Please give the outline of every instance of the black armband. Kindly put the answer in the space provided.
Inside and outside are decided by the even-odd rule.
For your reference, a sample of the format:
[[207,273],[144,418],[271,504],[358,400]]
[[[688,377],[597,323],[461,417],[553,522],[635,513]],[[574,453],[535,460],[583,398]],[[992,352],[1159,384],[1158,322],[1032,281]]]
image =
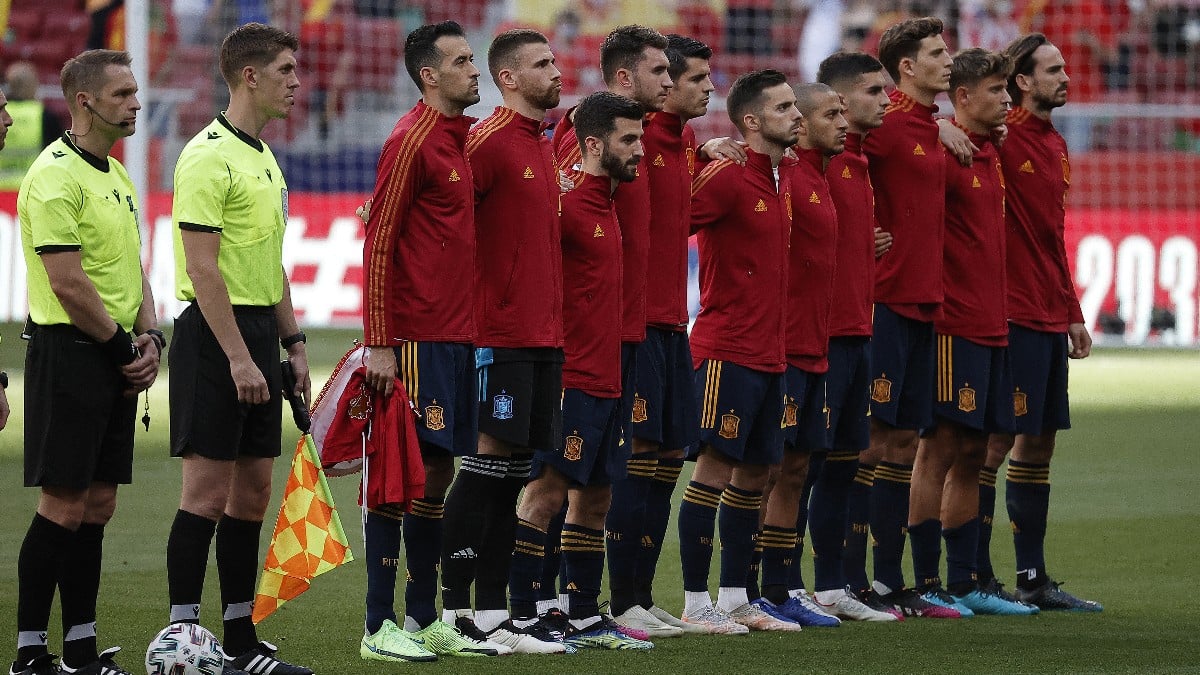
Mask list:
[[300,331],[293,335],[281,339],[280,343],[283,349],[287,349],[299,343],[306,343],[307,339],[304,332]]
[[162,331],[154,328],[145,331],[144,334],[150,336],[156,345],[160,354],[164,353],[166,346],[166,342],[165,337]]
[[136,349],[129,336],[119,324],[115,333],[110,339],[100,345],[105,351],[108,356],[116,365],[121,366],[127,365],[131,363],[136,359],[137,355]]

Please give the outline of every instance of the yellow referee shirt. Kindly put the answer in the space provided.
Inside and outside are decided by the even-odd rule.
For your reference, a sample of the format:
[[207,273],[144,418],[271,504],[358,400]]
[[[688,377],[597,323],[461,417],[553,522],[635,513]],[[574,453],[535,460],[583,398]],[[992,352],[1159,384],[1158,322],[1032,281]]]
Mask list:
[[182,244],[181,230],[216,233],[221,237],[217,263],[233,305],[272,306],[281,301],[283,292],[282,245],[287,216],[287,188],[281,171],[269,147],[260,140],[251,137],[235,127],[222,114],[187,143],[175,168],[173,212],[176,297],[187,302],[195,299],[195,291],[186,271],[186,257]]
[[114,157],[99,158],[79,148],[65,134],[43,150],[30,168],[20,187],[17,203],[27,275],[30,316],[39,325],[70,324],[71,320],[51,288],[46,271],[38,256],[45,253],[80,251],[83,270],[95,287],[110,317],[125,330],[131,330],[143,299],[137,203],[134,188],[124,167]]

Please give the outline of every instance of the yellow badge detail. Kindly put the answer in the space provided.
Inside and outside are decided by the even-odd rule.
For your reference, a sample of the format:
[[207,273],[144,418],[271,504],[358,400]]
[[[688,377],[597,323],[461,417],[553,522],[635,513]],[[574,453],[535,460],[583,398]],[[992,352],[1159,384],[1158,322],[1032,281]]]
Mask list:
[[1064,182],[1068,185],[1070,185],[1071,179],[1071,173],[1069,161],[1065,154],[1060,154],[1063,177]]
[[459,182],[461,179],[456,169],[452,169],[452,170],[448,178],[449,182]]
[[798,422],[798,406],[793,402],[789,402],[785,404],[783,418],[781,428],[786,428],[796,426]]
[[685,155],[687,163],[688,172],[690,176],[695,176],[695,149],[688,147],[685,151]]
[[978,177],[979,176],[973,176],[972,187],[975,188],[982,188],[981,183]]
[[721,425],[719,430],[719,434],[722,438],[731,439],[737,438],[740,418],[732,413],[723,414],[721,420]]
[[919,143],[914,147],[913,154],[915,156],[926,156],[926,153],[921,145]]
[[[793,219],[792,202],[790,192],[784,193],[784,199],[787,217],[789,221]],[[790,240],[789,245],[790,247]]]
[[1026,160],[1019,168],[1019,172],[1032,174],[1035,173],[1031,160]]
[[765,202],[763,199],[759,199],[757,203],[754,208],[754,211],[759,213],[767,211],[767,207]]
[[596,224],[594,230],[593,237],[596,238],[604,237],[605,234],[600,224]]
[[642,397],[635,395],[633,403],[632,418],[632,423],[639,423],[647,421],[648,417],[647,410],[647,401]]
[[641,545],[643,548],[647,548],[651,549],[655,548],[655,544],[653,538],[648,535],[644,535],[641,539]]
[[570,582],[567,586],[567,590],[570,591],[578,591],[578,587],[577,586],[574,582]]
[[968,413],[976,411],[976,392],[973,388],[967,387],[963,387],[958,390],[958,409]]
[[530,166],[526,166],[523,175],[523,179],[531,179],[535,178],[535,174]]
[[852,175],[850,170],[848,166],[843,168],[841,175],[842,179],[851,179]]
[[1014,415],[1019,417],[1028,414],[1028,408],[1027,395],[1019,390],[1014,392],[1013,399]]
[[665,167],[666,165],[663,157],[661,153],[655,157],[653,161],[653,165],[657,167]]
[[886,403],[890,402],[891,398],[892,382],[884,377],[874,379],[873,384],[871,398],[878,403]]
[[814,190],[808,199],[809,203],[816,204],[822,204],[821,200],[818,194]]
[[583,440],[580,436],[572,435],[566,438],[564,453],[564,458],[569,461],[578,461],[582,458]]
[[444,414],[444,410],[441,406],[437,405],[435,400],[432,405],[425,407],[425,418],[426,426],[429,430],[436,431],[445,429]]

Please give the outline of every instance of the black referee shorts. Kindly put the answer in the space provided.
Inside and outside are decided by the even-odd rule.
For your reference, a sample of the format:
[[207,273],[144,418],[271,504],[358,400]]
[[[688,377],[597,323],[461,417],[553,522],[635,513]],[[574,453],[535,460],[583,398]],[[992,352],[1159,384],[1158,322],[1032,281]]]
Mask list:
[[234,314],[237,326],[252,359],[266,378],[271,398],[267,403],[254,405],[239,402],[228,359],[204,318],[197,304],[193,302],[176,319],[169,355],[171,456],[183,456],[190,453],[217,460],[236,460],[239,456],[260,457],[278,457],[281,453],[282,404],[279,339],[274,307],[234,306]]
[[85,489],[93,482],[131,484],[132,474],[136,397],[124,398],[125,378],[96,342],[72,325],[53,325],[34,328],[27,349],[25,367],[24,484],[30,486]]

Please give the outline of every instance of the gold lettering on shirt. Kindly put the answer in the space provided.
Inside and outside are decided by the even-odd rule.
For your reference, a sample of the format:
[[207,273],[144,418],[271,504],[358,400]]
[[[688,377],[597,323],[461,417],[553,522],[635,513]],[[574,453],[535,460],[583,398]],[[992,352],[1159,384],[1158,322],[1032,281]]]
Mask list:
[[1032,174],[1035,173],[1034,169],[1032,165],[1031,160],[1026,160],[1019,168],[1019,172]]
[[926,153],[921,145],[919,143],[914,147],[913,154],[915,156],[926,156]]
[[452,170],[448,178],[449,182],[459,182],[461,179],[456,169],[452,169]]
[[594,238],[600,238],[606,236],[600,224],[596,224],[593,235]]
[[653,165],[657,167],[665,167],[666,165],[665,161],[661,153],[655,157],[653,161]]
[[530,166],[526,166],[523,175],[523,179],[531,179],[535,178],[535,174]]
[[760,198],[754,208],[754,211],[760,213],[767,211],[767,207],[765,201]]
[[822,204],[821,200],[818,194],[814,190],[808,199],[809,203],[816,204]]

